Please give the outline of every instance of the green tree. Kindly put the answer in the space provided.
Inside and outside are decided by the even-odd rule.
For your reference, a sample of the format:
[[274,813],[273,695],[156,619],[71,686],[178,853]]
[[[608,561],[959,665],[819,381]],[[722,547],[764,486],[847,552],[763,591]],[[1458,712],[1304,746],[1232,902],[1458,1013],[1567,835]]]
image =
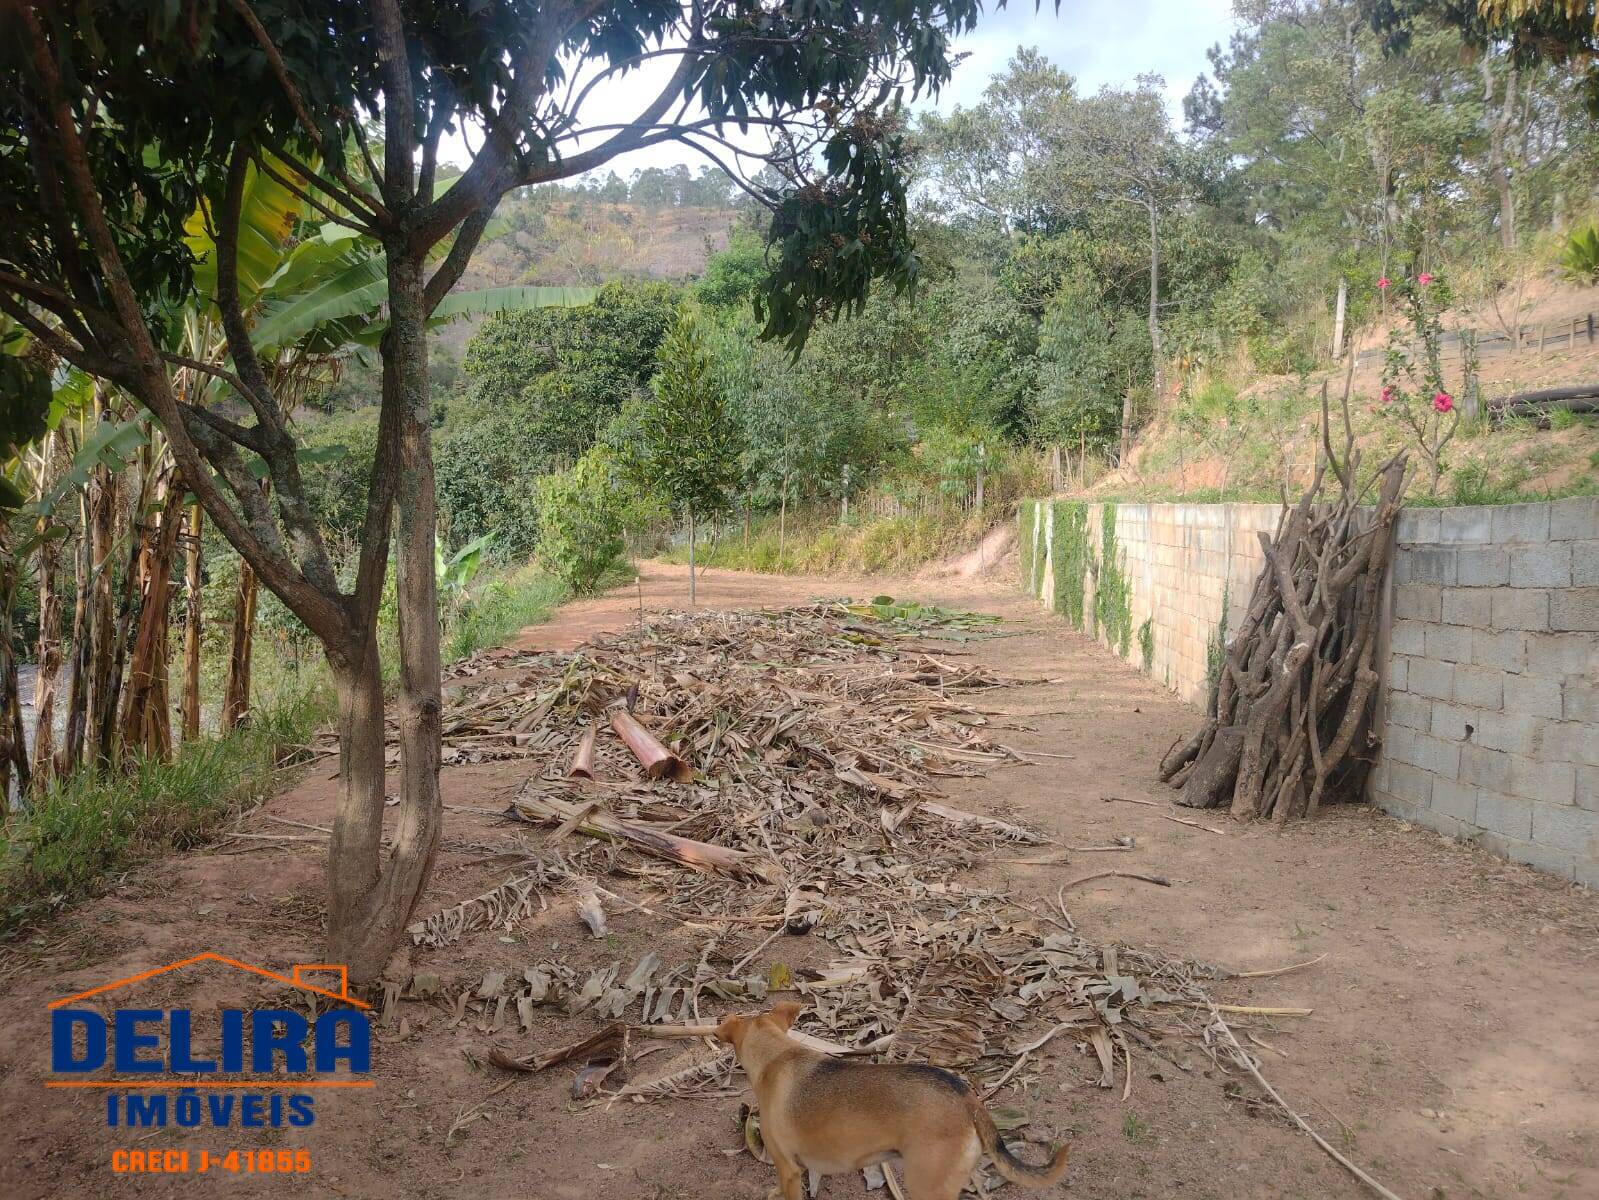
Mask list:
[[[328,951],[361,984],[379,975],[427,879],[438,838],[441,695],[428,322],[460,279],[502,196],[514,189],[584,175],[635,149],[670,141],[706,150],[754,120],[772,135],[763,157],[782,166],[783,187],[756,194],[772,214],[773,269],[760,293],[766,335],[799,347],[815,323],[861,307],[877,279],[908,287],[917,273],[906,210],[902,137],[885,106],[898,88],[937,90],[951,77],[953,38],[973,28],[978,0],[753,9],[740,0],[612,6],[501,0],[438,6],[395,0],[106,0],[65,10],[44,0],[13,0],[0,53],[0,193],[7,197],[7,235],[0,249],[0,307],[57,357],[129,391],[163,428],[184,478],[219,531],[324,647],[340,696],[341,792],[329,853]],[[240,206],[249,172],[273,157],[278,180],[325,216],[381,244],[385,263],[379,439],[353,589],[342,587],[304,492],[294,427],[251,337],[240,295]],[[206,366],[242,403],[242,422],[178,392],[164,341],[169,305],[194,289],[184,223],[202,205],[216,233],[218,302],[231,366]],[[383,856],[384,704],[375,629],[393,533],[400,623],[400,811],[391,853]],[[622,123],[577,112],[591,81],[628,72],[645,54],[676,59],[665,84]],[[441,188],[440,147],[446,132],[466,126],[484,130],[468,166]],[[264,461],[273,486],[264,494],[244,459]]]
[[538,484],[537,497],[539,524],[538,551],[541,564],[582,595],[592,593],[605,573],[620,559],[624,546],[624,486],[617,460],[607,447],[597,445],[584,454],[572,468],[545,476]]
[[651,395],[641,406],[638,421],[638,462],[648,483],[688,525],[690,602],[696,602],[695,559],[697,521],[725,510],[739,478],[740,444],[698,319],[692,311],[685,311],[659,348],[657,373],[652,381]]

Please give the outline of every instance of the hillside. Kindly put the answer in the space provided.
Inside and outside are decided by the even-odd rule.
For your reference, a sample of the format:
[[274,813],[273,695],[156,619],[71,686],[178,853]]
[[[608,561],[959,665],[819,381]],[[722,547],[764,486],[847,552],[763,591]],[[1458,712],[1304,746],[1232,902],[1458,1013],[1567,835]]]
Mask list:
[[[1313,473],[1319,429],[1319,391],[1326,382],[1335,402],[1344,384],[1343,366],[1297,376],[1246,376],[1239,385],[1217,371],[1194,373],[1145,427],[1126,466],[1090,480],[1089,492],[1096,495],[1246,499],[1274,498],[1285,481],[1293,491]],[[1511,351],[1507,332],[1516,325],[1516,295],[1450,309],[1443,320],[1446,336],[1462,329],[1475,331],[1482,348],[1478,380],[1484,403],[1529,390],[1599,382],[1599,340],[1589,341],[1585,317],[1599,313],[1599,290],[1575,287],[1547,276],[1528,282],[1519,299],[1522,348]],[[1436,498],[1464,502],[1506,501],[1599,489],[1599,419],[1558,412],[1550,419],[1513,418],[1499,423],[1465,420],[1444,453],[1444,473]],[[1351,423],[1370,463],[1400,446],[1400,431],[1379,402],[1387,327],[1377,326],[1354,337],[1357,362],[1351,393]],[[1458,394],[1462,384],[1459,352],[1451,344],[1445,355],[1446,384]],[[1429,481],[1418,477],[1412,485],[1412,499],[1426,498]],[[1544,346],[1531,348],[1541,331]]]

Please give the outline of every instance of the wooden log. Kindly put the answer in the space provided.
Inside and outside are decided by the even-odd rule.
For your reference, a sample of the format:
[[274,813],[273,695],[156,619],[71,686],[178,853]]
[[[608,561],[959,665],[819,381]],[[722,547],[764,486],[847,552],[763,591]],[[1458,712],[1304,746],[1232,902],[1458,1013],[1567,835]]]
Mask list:
[[591,782],[595,779],[593,770],[596,734],[596,729],[592,724],[585,732],[573,757],[566,778]]

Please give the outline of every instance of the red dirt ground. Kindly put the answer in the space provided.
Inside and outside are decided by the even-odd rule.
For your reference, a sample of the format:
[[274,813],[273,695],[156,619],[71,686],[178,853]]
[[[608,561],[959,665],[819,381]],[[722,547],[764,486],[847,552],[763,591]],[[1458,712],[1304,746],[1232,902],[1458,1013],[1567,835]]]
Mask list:
[[[706,573],[701,605],[732,608],[879,590],[1001,614],[1014,635],[966,647],[980,662],[1038,683],[986,694],[1007,743],[1060,756],[951,784],[952,804],[1032,821],[1063,846],[1137,838],[1114,865],[1171,877],[1170,889],[1114,878],[1066,894],[1080,931],[1090,939],[1148,946],[1244,971],[1326,957],[1317,967],[1280,977],[1218,984],[1216,998],[1229,1003],[1313,1007],[1313,1016],[1255,1022],[1267,1077],[1327,1138],[1406,1199],[1599,1196],[1599,897],[1361,808],[1343,808],[1287,833],[1230,825],[1223,816],[1105,801],[1102,796],[1168,801],[1152,766],[1197,712],[993,580],[854,581]],[[758,1200],[774,1183],[772,1171],[738,1151],[735,1098],[582,1109],[568,1103],[569,1067],[513,1078],[482,1062],[494,1036],[419,1004],[403,1004],[404,1025],[379,1028],[374,1089],[320,1100],[314,1127],[263,1134],[105,1129],[99,1099],[45,1089],[48,1000],[208,949],[282,970],[319,954],[323,844],[312,840],[228,854],[221,846],[172,856],[128,874],[103,898],[79,906],[0,961],[0,1195],[198,1194],[215,1185],[281,1195]],[[1303,1135],[1242,1097],[1202,1053],[1177,1051],[1178,1066],[1135,1055],[1131,1097],[1096,1088],[1097,1068],[1062,1040],[1046,1051],[1032,1080],[998,1101],[1030,1110],[1032,1136],[1069,1138],[1073,1157],[1064,1192],[1076,1197],[1317,1198],[1368,1194]],[[518,972],[551,948],[601,959],[694,954],[699,943],[640,913],[613,912],[610,939],[590,945],[569,904],[561,900],[513,932],[481,931],[446,949],[403,951],[393,969],[474,981],[491,966]],[[494,816],[528,772],[527,763],[447,768],[443,786],[449,810],[437,870],[418,911],[428,913],[493,887],[507,872],[494,848],[538,843],[545,835]],[[316,1165],[310,1176],[116,1179],[108,1168],[112,1148],[307,1147]],[[633,619],[640,593],[649,608],[681,603],[683,569],[648,565],[640,586],[567,608],[522,636],[525,647],[564,647]],[[137,986],[140,1004],[210,1010],[272,995],[210,965]],[[1028,853],[999,852],[981,874],[1029,896],[1053,896],[1062,882],[1105,867],[1107,855],[1074,854],[1069,866],[1025,866],[1000,859],[1060,857],[1059,845]],[[316,825],[330,819],[334,787],[326,761],[263,811]],[[530,1048],[566,1043],[592,1030],[592,1021],[542,1015]],[[828,1181],[824,1197],[864,1196],[858,1175]],[[482,1102],[484,1115],[444,1143],[459,1115]],[[647,1060],[661,1064],[697,1052],[682,1044]],[[1165,819],[1167,811],[1221,829],[1216,834]],[[247,829],[294,833],[256,813]]]

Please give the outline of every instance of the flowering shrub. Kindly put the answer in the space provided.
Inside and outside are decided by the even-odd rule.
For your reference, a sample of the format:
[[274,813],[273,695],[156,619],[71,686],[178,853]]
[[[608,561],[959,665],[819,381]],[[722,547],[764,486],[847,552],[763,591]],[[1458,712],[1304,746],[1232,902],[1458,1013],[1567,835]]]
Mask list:
[[1377,283],[1402,309],[1408,326],[1394,329],[1387,343],[1379,412],[1397,423],[1428,468],[1429,495],[1436,494],[1444,469],[1444,450],[1458,429],[1460,412],[1443,378],[1441,343],[1443,335],[1441,313],[1450,303],[1447,284],[1426,272],[1395,282],[1384,278]]

